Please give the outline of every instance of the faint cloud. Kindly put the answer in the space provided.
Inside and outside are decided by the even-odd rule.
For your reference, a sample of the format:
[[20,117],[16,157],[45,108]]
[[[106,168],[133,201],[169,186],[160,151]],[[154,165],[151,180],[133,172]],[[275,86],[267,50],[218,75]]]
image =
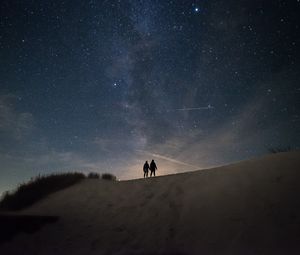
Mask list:
[[167,157],[169,156],[161,155],[156,153],[152,153],[147,151],[137,150],[138,153],[149,156],[153,156],[151,157],[162,159],[176,164],[181,165],[187,166],[193,168],[199,169],[201,167],[197,166],[181,161],[177,160],[173,158]]
[[15,102],[18,98],[15,95],[10,94],[6,95],[0,95],[0,135],[5,136],[14,140],[20,140],[29,135],[34,129],[34,119],[32,114],[28,112],[18,112],[15,108]]
[[183,163],[181,169],[177,167],[178,172],[184,171],[184,165],[188,166],[199,166],[198,169],[203,168],[208,168],[237,161],[266,153],[265,148],[265,144],[272,139],[272,132],[269,131],[272,127],[272,123],[264,123],[264,127],[260,126],[270,106],[261,95],[253,98],[234,116],[219,126],[209,130],[194,131],[190,131],[185,135],[178,135],[170,136],[166,142],[158,144],[150,149],[153,153],[145,151],[145,155],[152,155],[160,159],[168,160],[178,164]]

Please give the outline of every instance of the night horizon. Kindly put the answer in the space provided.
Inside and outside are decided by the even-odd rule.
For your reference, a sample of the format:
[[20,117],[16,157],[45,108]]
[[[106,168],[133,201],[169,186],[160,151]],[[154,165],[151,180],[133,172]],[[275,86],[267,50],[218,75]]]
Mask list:
[[300,149],[300,103],[299,64],[300,55],[299,16],[300,0],[286,1],[153,1],[33,1],[5,1],[1,3],[0,31],[0,194],[37,175],[63,171],[109,172],[121,179],[142,178],[142,168],[145,160],[156,159],[159,175],[207,168],[269,154],[269,148],[288,147]]

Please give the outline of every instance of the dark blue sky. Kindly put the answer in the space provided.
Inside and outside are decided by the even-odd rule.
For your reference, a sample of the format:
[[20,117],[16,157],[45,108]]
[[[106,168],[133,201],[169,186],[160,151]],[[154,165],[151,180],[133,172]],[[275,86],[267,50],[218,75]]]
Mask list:
[[112,172],[122,179],[141,177],[141,166],[145,160],[157,159],[160,174],[192,170],[232,162],[268,153],[268,148],[279,146],[300,147],[300,107],[299,60],[300,54],[299,17],[300,1],[294,0],[194,1],[123,0],[119,1],[17,1],[5,0],[1,2],[0,27],[0,192],[39,173],[73,170]]

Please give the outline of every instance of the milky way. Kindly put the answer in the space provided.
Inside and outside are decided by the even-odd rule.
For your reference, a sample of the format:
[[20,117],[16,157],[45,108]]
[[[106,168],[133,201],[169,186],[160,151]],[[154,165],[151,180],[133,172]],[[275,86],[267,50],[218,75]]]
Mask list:
[[271,147],[288,146],[297,149],[300,145],[300,105],[299,60],[300,55],[299,16],[300,2],[296,0],[252,1],[215,0],[191,1],[126,0],[122,1],[17,1],[5,0],[1,2],[0,27],[0,192],[34,175],[73,170],[107,172],[115,173],[121,179],[142,177],[142,165],[145,160],[157,159],[158,174],[164,174],[210,167],[266,154]]

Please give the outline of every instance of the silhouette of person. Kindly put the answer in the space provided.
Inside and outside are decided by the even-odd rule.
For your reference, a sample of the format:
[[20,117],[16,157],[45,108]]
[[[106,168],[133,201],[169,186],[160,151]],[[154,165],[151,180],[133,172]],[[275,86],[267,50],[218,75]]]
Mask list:
[[150,164],[150,178],[152,175],[152,173],[155,177],[155,172],[157,169],[156,163],[155,163],[153,159],[152,160]]
[[146,161],[143,167],[144,174],[144,178],[147,177],[148,177],[148,173],[149,167],[148,161]]

